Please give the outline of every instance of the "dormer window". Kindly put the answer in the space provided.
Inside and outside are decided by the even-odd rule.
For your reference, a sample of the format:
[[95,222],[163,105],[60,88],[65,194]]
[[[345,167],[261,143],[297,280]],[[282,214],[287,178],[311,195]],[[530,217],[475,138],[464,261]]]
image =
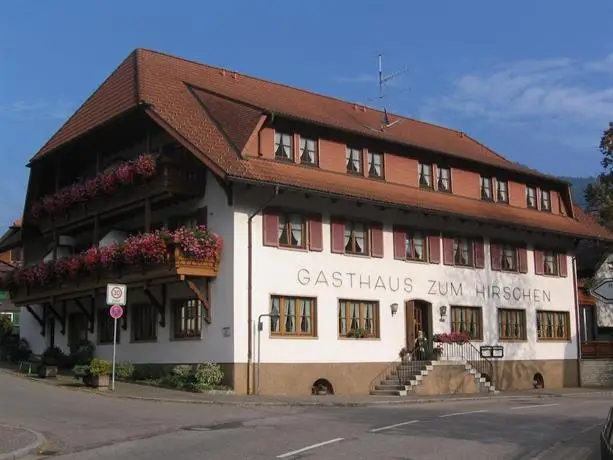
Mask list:
[[352,148],[347,146],[346,151],[346,163],[347,173],[362,174],[363,169],[362,168],[362,153],[361,149]]
[[545,190],[541,190],[541,209],[542,211],[551,212],[551,198],[550,191]]
[[438,191],[447,192],[451,192],[451,179],[450,168],[440,167],[440,165],[437,169],[437,187]]
[[492,179],[491,177],[485,177],[481,176],[480,181],[481,199],[490,201],[493,200],[493,196]]
[[317,140],[301,137],[300,140],[300,160],[301,164],[314,165],[318,165],[318,145]]
[[527,207],[532,209],[536,209],[537,207],[537,199],[536,188],[531,186],[527,186],[526,189],[526,199]]
[[292,142],[293,136],[289,134],[279,132],[275,132],[275,159],[294,161],[294,154]]
[[505,180],[497,180],[496,182],[497,194],[497,201],[501,203],[509,203],[508,186],[508,182]]
[[428,164],[420,163],[419,166],[418,173],[419,187],[424,188],[433,189],[433,182],[432,165]]

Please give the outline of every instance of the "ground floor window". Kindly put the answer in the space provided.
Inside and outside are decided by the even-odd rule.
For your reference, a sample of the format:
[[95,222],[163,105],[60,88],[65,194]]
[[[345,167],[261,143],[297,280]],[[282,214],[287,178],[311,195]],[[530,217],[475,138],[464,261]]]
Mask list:
[[202,329],[203,309],[204,307],[201,301],[197,299],[186,299],[182,300],[178,300],[173,303],[173,338],[200,338]]
[[499,338],[502,340],[526,340],[526,315],[524,310],[514,309],[498,309],[498,324]]
[[316,336],[316,300],[312,298],[308,298],[271,295],[271,311],[270,326],[272,335],[287,336]]
[[354,337],[358,338],[367,337],[379,337],[379,302],[354,300],[339,300],[338,309],[338,335],[341,337]]
[[158,311],[152,304],[136,304],[130,306],[132,339],[134,341],[153,341],[157,340],[157,331]]
[[[109,307],[98,310],[98,343],[103,344],[113,344],[114,326],[114,319],[110,316],[109,311]],[[120,341],[120,332],[121,328],[118,319],[117,330],[117,343],[121,342]]]
[[537,336],[539,340],[570,340],[570,316],[569,312],[543,311],[537,311],[536,317],[537,325]]
[[463,333],[467,333],[472,340],[483,340],[482,329],[482,309],[478,307],[450,306],[451,328],[451,332]]

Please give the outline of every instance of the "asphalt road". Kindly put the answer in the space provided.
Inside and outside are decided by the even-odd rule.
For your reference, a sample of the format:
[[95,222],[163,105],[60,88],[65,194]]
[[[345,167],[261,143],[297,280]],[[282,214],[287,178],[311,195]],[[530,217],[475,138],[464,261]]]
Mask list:
[[511,400],[449,402],[389,407],[265,407],[245,408],[233,406],[160,403],[117,399],[91,395],[49,386],[0,373],[0,423],[20,424],[42,432],[51,440],[46,448],[51,457],[60,460],[111,460],[176,458],[183,460],[286,459],[326,459],[482,460],[506,459],[513,460],[594,460],[599,458],[598,435],[611,403],[604,397],[576,397]]

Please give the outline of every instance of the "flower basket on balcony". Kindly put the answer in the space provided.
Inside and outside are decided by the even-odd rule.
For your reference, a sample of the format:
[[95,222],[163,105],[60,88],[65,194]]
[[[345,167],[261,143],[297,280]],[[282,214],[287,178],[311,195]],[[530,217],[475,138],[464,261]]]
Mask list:
[[[178,274],[191,274],[198,276],[214,276],[217,270],[223,245],[221,237],[209,231],[203,225],[195,228],[182,227],[173,231],[162,229],[154,232],[131,236],[121,243],[116,243],[100,248],[92,247],[78,255],[56,260],[42,262],[34,266],[12,271],[3,278],[1,286],[12,291],[24,288],[28,290],[35,289],[40,290],[99,278],[107,273],[122,273],[138,271],[143,272],[154,269],[162,269],[175,270]],[[189,270],[185,273],[181,273],[181,270]]]
[[354,328],[356,329],[351,329],[347,334],[348,339],[349,338],[355,338],[359,339],[364,338],[373,338],[374,336],[373,334],[364,328]]
[[433,337],[433,342],[438,343],[447,343],[464,344],[470,342],[470,335],[464,332],[452,332],[450,333],[445,333],[435,334]]

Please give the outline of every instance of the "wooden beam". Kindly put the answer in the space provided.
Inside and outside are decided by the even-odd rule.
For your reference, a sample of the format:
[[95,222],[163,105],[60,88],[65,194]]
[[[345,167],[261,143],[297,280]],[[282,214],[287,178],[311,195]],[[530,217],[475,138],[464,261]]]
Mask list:
[[166,326],[166,311],[167,293],[165,284],[161,285],[161,300],[159,300],[152,293],[148,284],[144,284],[143,290],[148,299],[151,303],[157,310],[160,316],[159,324],[162,328]]
[[151,205],[151,201],[149,197],[148,196],[145,200],[144,215],[144,224],[145,232],[148,233],[151,231],[152,217]]
[[100,238],[100,225],[99,223],[100,221],[98,212],[96,212],[93,218],[94,227],[93,232],[93,247],[98,247]]
[[90,333],[94,333],[94,312],[95,311],[86,309],[82,302],[78,299],[73,299],[79,310],[81,310],[86,316],[88,320],[88,328]]
[[26,305],[26,308],[30,314],[34,317],[41,327],[41,334],[44,338],[45,334],[45,329],[46,323],[43,318],[40,317],[33,309],[30,305]]
[[61,326],[60,333],[65,336],[66,322],[66,306],[64,300],[62,304],[63,315],[58,312],[55,308],[53,299],[46,304],[49,310],[55,318],[57,318]]
[[[199,301],[201,301],[207,313],[206,317],[204,318],[208,325],[212,323],[211,314],[211,307],[206,296],[203,294],[194,281],[182,275],[182,279],[190,290],[195,294]],[[208,280],[207,285],[208,287]]]

